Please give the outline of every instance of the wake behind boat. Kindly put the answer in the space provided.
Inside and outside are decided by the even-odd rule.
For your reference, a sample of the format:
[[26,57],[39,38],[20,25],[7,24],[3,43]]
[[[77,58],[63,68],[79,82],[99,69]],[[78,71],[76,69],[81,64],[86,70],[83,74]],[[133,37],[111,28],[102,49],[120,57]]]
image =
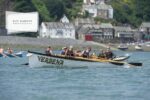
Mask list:
[[85,67],[94,66],[99,67],[106,63],[110,63],[115,65],[119,64],[117,65],[122,65],[126,64],[126,62],[114,61],[115,60],[106,59],[90,58],[76,57],[72,57],[57,55],[49,55],[37,52],[28,51],[28,54],[27,55],[29,59],[29,66],[32,67],[46,67],[48,66],[53,67],[51,66],[58,67]]

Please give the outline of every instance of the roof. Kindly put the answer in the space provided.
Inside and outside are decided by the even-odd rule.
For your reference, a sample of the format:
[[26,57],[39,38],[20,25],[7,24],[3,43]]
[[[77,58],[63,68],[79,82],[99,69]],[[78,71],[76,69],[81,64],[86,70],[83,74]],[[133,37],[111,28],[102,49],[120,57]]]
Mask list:
[[103,9],[107,10],[108,9],[113,9],[111,5],[101,4],[97,5],[98,10],[99,9]]
[[116,26],[114,27],[115,31],[123,31],[121,32],[126,31],[127,32],[128,31],[132,31],[131,27],[124,27],[120,26]]
[[52,29],[61,29],[59,28],[63,29],[62,28],[68,29],[69,28],[73,29],[74,27],[75,26],[71,23],[67,23],[53,22],[43,22],[43,24],[47,27],[45,28]]
[[150,27],[150,22],[143,22],[141,26],[142,27]]
[[83,23],[90,24],[94,24],[95,23],[94,19],[90,18],[78,18],[74,21],[79,21],[77,22],[82,23],[85,24]]
[[65,14],[60,20],[60,22],[65,23],[69,23],[69,20],[66,16]]
[[82,26],[78,31],[78,33],[86,34],[87,33],[90,31],[94,31],[101,32],[101,29],[104,28],[113,28],[112,24],[108,23],[103,23],[99,25],[99,24],[90,25],[88,24]]
[[80,33],[83,34],[89,33],[87,32],[91,29],[92,25],[86,24],[87,25],[83,25],[78,31],[79,35]]
[[112,24],[110,23],[102,23],[100,24],[101,28],[113,28]]

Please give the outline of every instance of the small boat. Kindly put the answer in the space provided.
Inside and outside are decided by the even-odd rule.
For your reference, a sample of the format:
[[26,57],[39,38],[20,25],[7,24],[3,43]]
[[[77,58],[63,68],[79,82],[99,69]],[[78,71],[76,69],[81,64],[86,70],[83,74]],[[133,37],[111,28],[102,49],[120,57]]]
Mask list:
[[4,54],[0,54],[0,57],[23,57],[23,53],[21,52],[10,54],[6,52],[2,53]]
[[71,57],[59,55],[47,55],[42,53],[30,51],[29,50],[27,55],[29,59],[29,61],[28,65],[31,67],[48,67],[46,66],[50,67],[48,66],[53,67],[85,67],[94,66],[98,67],[104,65],[106,63],[110,63],[116,65],[117,65],[117,62],[119,66],[121,64],[123,65],[127,63],[118,61],[116,61],[120,59],[118,58],[117,60],[117,57],[115,62],[115,60],[105,59],[91,58],[75,57]]
[[118,46],[118,49],[123,50],[127,50],[129,48],[127,47],[129,46],[125,45],[122,44]]
[[135,48],[135,50],[140,51],[142,51],[143,50],[141,45],[136,45]]

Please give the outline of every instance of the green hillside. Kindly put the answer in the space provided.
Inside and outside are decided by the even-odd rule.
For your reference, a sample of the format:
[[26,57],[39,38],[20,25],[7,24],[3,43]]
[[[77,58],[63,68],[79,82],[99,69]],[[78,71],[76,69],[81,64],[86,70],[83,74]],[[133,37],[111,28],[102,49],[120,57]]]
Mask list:
[[15,0],[14,3],[14,8],[12,8],[16,11],[28,12],[29,11],[38,11],[40,13],[40,17],[42,21],[50,21],[59,20],[63,15],[64,14],[65,14],[71,19],[75,18],[78,14],[78,11],[79,13],[82,6],[82,0]]
[[118,23],[125,24],[130,24],[136,27],[142,23],[140,22],[146,21],[150,21],[150,1],[148,0],[111,0],[111,3],[109,3],[113,6],[114,10],[114,18]]

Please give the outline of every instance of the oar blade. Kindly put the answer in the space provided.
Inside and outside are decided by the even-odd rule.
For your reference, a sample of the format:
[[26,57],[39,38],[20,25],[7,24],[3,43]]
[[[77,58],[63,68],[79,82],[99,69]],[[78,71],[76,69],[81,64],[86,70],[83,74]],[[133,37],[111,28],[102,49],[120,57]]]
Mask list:
[[120,62],[114,62],[112,61],[109,63],[120,66],[124,65],[124,63]]
[[137,62],[129,62],[130,65],[137,66],[142,66],[142,63],[137,63],[139,62],[135,63]]

